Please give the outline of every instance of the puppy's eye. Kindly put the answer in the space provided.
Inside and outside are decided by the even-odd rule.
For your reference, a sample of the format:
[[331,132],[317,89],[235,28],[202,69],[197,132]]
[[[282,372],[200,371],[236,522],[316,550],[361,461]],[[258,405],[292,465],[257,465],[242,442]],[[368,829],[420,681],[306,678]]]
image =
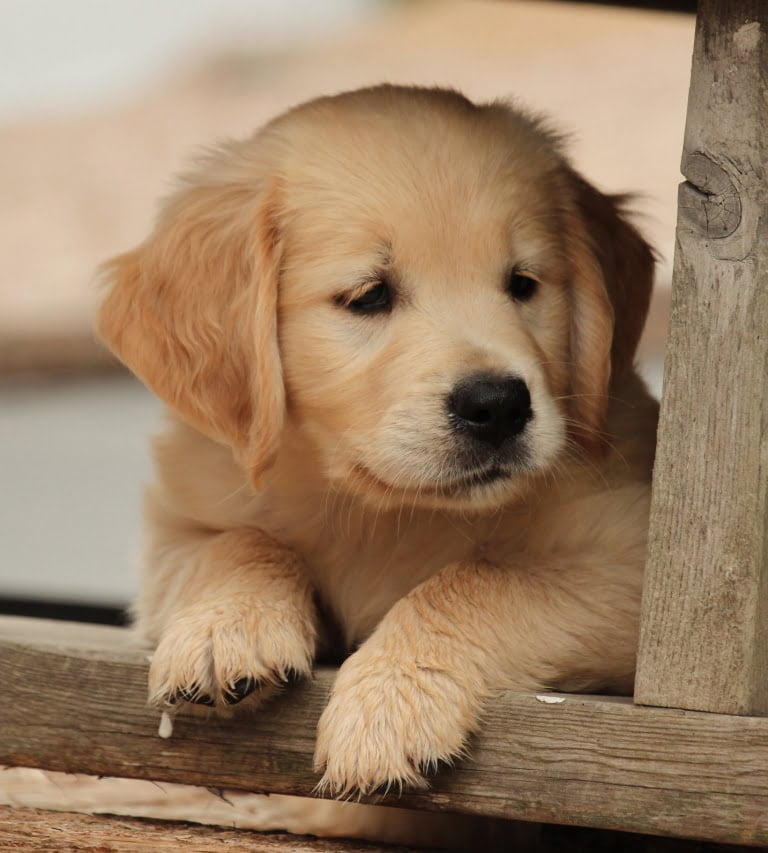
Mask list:
[[367,290],[358,297],[345,303],[345,307],[356,313],[365,314],[373,314],[386,312],[390,310],[392,303],[392,294],[389,285],[382,281],[374,284]]
[[519,302],[526,302],[533,296],[538,287],[538,282],[534,279],[522,273],[512,272],[508,277],[506,287],[507,291],[512,298]]

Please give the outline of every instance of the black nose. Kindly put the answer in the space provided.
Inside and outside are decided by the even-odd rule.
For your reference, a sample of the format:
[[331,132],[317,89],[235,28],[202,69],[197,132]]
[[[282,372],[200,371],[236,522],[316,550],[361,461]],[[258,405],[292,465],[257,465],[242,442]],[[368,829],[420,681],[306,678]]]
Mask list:
[[497,447],[506,439],[514,437],[522,431],[532,416],[530,393],[523,379],[484,373],[466,377],[456,385],[448,401],[448,407],[457,428],[470,434],[477,439]]

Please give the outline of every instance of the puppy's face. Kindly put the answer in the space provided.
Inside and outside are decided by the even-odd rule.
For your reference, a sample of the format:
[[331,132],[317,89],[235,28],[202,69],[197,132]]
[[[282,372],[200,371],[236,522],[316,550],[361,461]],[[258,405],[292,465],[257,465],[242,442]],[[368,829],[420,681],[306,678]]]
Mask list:
[[[566,256],[556,206],[558,184],[546,157],[531,150],[511,152],[498,128],[477,137],[474,115],[459,115],[429,138],[429,120],[416,115],[402,121],[369,116],[362,129],[353,124],[331,152],[313,150],[310,175],[300,172],[284,183],[284,257],[278,326],[290,413],[319,446],[328,476],[338,485],[376,501],[478,508],[502,501],[524,485],[530,473],[551,466],[566,442],[566,410],[562,400],[568,394],[569,316]],[[379,152],[373,158],[364,142],[374,120]]]
[[[577,178],[560,157],[556,142],[533,122],[501,107],[478,108],[453,93],[384,88],[315,102],[277,121],[255,140],[231,151],[175,201],[149,245],[131,260],[134,279],[133,313],[148,291],[157,315],[159,294],[187,275],[162,323],[170,339],[184,329],[182,370],[196,379],[136,371],[199,428],[232,444],[252,470],[279,452],[281,422],[287,417],[319,452],[324,474],[339,488],[375,502],[480,509],[504,502],[526,487],[531,474],[551,468],[571,440],[594,448],[603,428],[610,372],[630,360],[646,312],[651,260],[641,240],[619,217],[612,203]],[[109,301],[102,314],[102,332],[135,370],[123,325],[118,331]],[[615,308],[623,300],[633,306],[633,319],[618,346],[612,346]],[[156,267],[194,244],[195,276],[182,261],[159,275]],[[634,292],[622,271],[626,266],[642,279]],[[614,257],[601,257],[600,240],[612,241]],[[178,307],[183,299],[198,312],[188,317]],[[179,360],[172,343],[163,360]],[[207,356],[195,355],[196,334]],[[224,354],[210,340],[221,336]]]

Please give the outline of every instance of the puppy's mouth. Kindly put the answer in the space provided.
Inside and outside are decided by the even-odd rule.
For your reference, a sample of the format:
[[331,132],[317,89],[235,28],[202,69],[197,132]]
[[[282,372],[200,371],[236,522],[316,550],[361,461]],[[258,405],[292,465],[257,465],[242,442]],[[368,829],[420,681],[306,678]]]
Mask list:
[[353,466],[352,473],[355,478],[363,480],[367,483],[389,492],[401,492],[414,493],[426,496],[450,497],[464,495],[474,489],[508,479],[514,471],[495,465],[489,467],[464,471],[448,476],[437,482],[417,482],[402,485],[389,483],[381,479],[362,463],[358,463]]
[[436,488],[448,491],[465,491],[469,489],[490,484],[503,479],[507,479],[512,472],[495,465],[488,468],[461,473],[456,476],[448,478],[446,482],[440,484]]

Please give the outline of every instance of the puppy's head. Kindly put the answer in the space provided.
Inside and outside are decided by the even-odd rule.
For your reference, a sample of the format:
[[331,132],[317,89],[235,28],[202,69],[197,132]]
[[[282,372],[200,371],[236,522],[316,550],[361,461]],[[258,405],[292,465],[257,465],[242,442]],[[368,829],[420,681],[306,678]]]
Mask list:
[[493,506],[517,494],[534,473],[551,467],[571,443],[598,453],[605,437],[608,388],[629,369],[647,309],[652,271],[651,253],[611,200],[579,178],[562,158],[557,139],[534,120],[500,105],[478,107],[453,92],[382,87],[315,101],[279,118],[250,141],[221,149],[187,180],[163,211],[154,232],[143,246],[106,266],[115,283],[101,311],[100,332],[119,356],[156,392],[196,428],[231,446],[255,482],[276,457],[286,419],[313,445],[326,477],[339,487],[381,503],[402,501],[467,509]]

